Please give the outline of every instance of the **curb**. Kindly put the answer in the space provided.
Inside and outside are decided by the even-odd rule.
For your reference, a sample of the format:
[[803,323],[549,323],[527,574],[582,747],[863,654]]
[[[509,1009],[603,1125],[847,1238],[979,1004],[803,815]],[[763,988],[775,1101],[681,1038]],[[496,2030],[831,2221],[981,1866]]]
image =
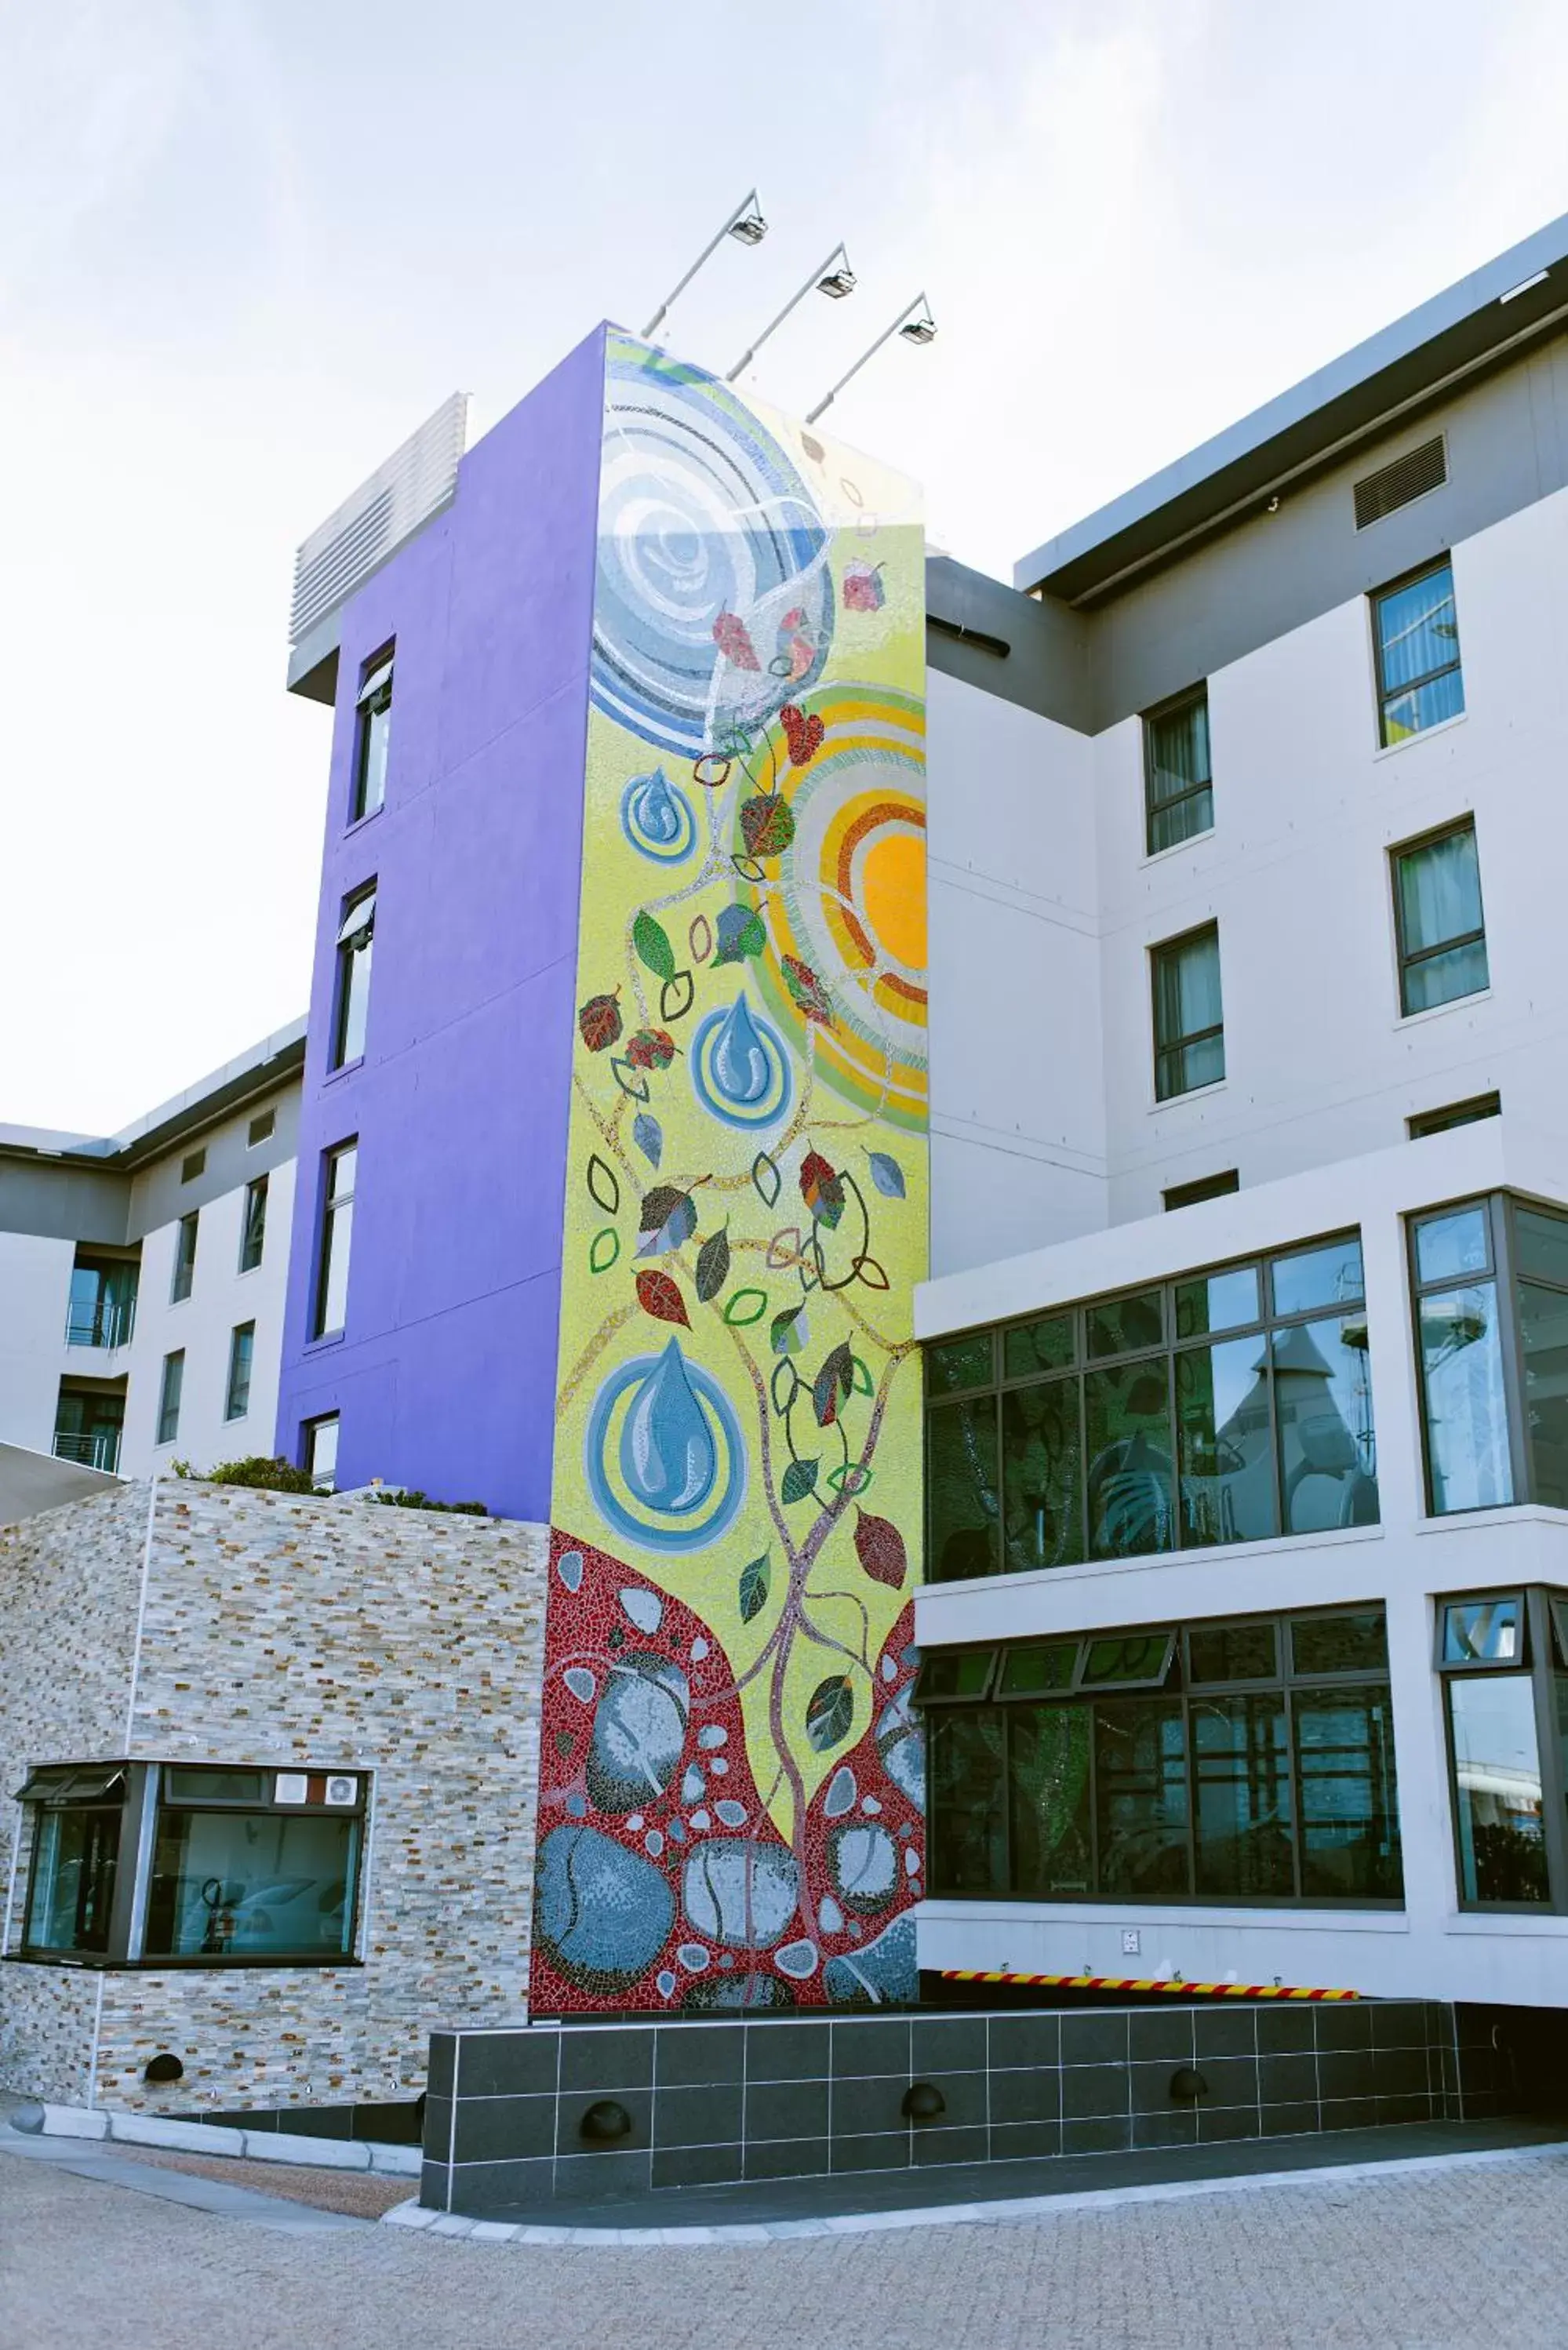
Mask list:
[[421,2160],[421,2148],[354,2140],[329,2139],[273,2130],[252,2130],[158,2116],[36,2102],[19,2106],[10,2116],[10,2127],[23,2135],[153,2147],[307,2168],[344,2169],[386,2176],[418,2178]]

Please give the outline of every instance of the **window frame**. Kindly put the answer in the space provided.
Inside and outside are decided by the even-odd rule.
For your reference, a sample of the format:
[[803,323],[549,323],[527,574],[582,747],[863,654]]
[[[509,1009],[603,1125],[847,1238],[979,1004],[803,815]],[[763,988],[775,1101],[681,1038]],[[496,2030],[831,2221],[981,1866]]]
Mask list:
[[[1546,1585],[1504,1585],[1490,1588],[1468,1588],[1438,1594],[1433,1602],[1433,1669],[1439,1682],[1456,1906],[1461,1914],[1541,1917],[1568,1914],[1568,1773],[1554,1710],[1554,1682],[1568,1676],[1554,1639],[1555,1621],[1568,1607],[1568,1589]],[[1483,1678],[1530,1679],[1542,1794],[1542,1843],[1547,1876],[1547,1899],[1541,1902],[1505,1902],[1467,1898],[1465,1894],[1453,1711],[1448,1684]],[[1520,1599],[1523,1654],[1516,1660],[1445,1660],[1442,1652],[1447,1607],[1509,1598]]]
[[[310,1345],[325,1343],[342,1337],[347,1325],[348,1265],[345,1265],[343,1322],[329,1328],[325,1322],[331,1275],[333,1237],[337,1219],[345,1206],[350,1211],[348,1246],[351,1255],[353,1211],[357,1197],[358,1138],[356,1134],[322,1152],[317,1235],[316,1260],[313,1273]],[[344,1199],[334,1198],[335,1170],[343,1158],[351,1152],[355,1158],[354,1183]]]
[[[1462,1003],[1488,992],[1491,983],[1484,906],[1480,870],[1479,839],[1473,811],[1405,840],[1389,845],[1387,853],[1395,931],[1400,1019],[1411,1020]],[[1474,846],[1477,892],[1481,905],[1481,922],[1473,930],[1458,932],[1428,947],[1411,949],[1407,939],[1400,872],[1403,860],[1468,833]],[[1443,998],[1439,1003],[1411,1006],[1407,998],[1410,973],[1422,964],[1479,942],[1487,957],[1487,975],[1482,986]]]
[[[240,1247],[237,1272],[242,1277],[260,1269],[264,1262],[270,1180],[270,1171],[265,1171],[245,1183],[242,1203]],[[253,1226],[254,1230],[254,1251],[252,1254]]]
[[1472,1123],[1480,1123],[1501,1115],[1501,1092],[1494,1090],[1427,1111],[1409,1114],[1406,1120],[1407,1139],[1411,1140],[1432,1138]]
[[[374,876],[343,898],[335,944],[333,1005],[327,1074],[352,1067],[363,1059],[366,1051],[379,883]],[[347,1053],[351,1015],[357,1008],[360,1011],[361,1042],[354,1054]]]
[[[1214,830],[1213,759],[1208,679],[1204,679],[1159,702],[1141,714],[1146,858],[1159,857],[1203,837]],[[1204,778],[1163,799],[1156,799],[1155,732],[1163,723],[1202,706],[1209,767]],[[1209,796],[1209,823],[1168,842],[1158,845],[1154,835],[1158,819],[1198,799],[1203,793]]]
[[1164,1188],[1161,1192],[1162,1212],[1179,1212],[1186,1207],[1205,1203],[1212,1199],[1233,1196],[1241,1190],[1238,1169],[1220,1170],[1212,1176],[1196,1179]]
[[354,736],[351,759],[348,825],[352,827],[369,820],[385,806],[388,752],[383,754],[380,770],[380,795],[372,806],[366,803],[374,723],[379,716],[388,719],[388,742],[393,700],[396,644],[394,637],[363,662],[355,703]]
[[273,1138],[275,1129],[276,1109],[275,1104],[257,1113],[248,1121],[246,1150],[257,1149]]
[[189,1301],[192,1293],[200,1235],[200,1210],[192,1210],[177,1219],[171,1282],[170,1301],[171,1305]]
[[183,1347],[167,1352],[162,1358],[155,1440],[155,1449],[179,1441],[179,1425],[182,1404],[182,1388],[186,1350]]
[[[1397,749],[1434,728],[1423,727],[1392,739],[1388,730],[1388,703],[1457,671],[1460,676],[1461,707],[1452,717],[1464,715],[1463,661],[1457,619],[1457,583],[1454,578],[1451,548],[1367,592],[1376,698],[1379,749]],[[1386,677],[1383,634],[1380,624],[1380,611],[1385,601],[1446,570],[1449,574],[1455,617],[1455,660],[1396,687],[1390,687]],[[1451,718],[1434,724],[1452,723]]]
[[317,1432],[328,1425],[337,1429],[339,1442],[341,1432],[341,1413],[337,1409],[301,1421],[298,1465],[311,1476],[315,1492],[335,1492],[337,1447],[335,1441],[329,1482],[321,1482],[314,1459]]
[[[248,1418],[254,1374],[256,1324],[254,1318],[232,1327],[223,1417],[225,1426]],[[240,1372],[241,1339],[246,1340],[243,1376],[243,1395],[236,1408],[236,1387]]]
[[[1225,1035],[1223,975],[1220,959],[1220,925],[1217,918],[1210,918],[1170,937],[1152,942],[1147,949],[1155,1102],[1158,1107],[1224,1084],[1229,1074],[1224,1049]],[[1168,961],[1206,937],[1212,939],[1220,988],[1220,1019],[1206,1026],[1167,1039],[1160,1033],[1160,972]],[[1219,1076],[1198,1084],[1168,1088],[1162,1081],[1162,1066],[1216,1035],[1220,1039],[1222,1066]]]

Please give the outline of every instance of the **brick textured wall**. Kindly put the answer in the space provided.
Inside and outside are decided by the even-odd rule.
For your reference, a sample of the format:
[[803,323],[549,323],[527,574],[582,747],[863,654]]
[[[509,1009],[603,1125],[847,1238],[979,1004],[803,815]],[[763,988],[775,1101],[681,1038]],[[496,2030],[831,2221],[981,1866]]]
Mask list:
[[[540,1528],[174,1481],[159,1483],[152,1515],[130,1742],[123,1720],[94,1749],[141,1759],[360,1768],[375,1774],[355,1967],[318,1970],[230,1969],[111,1973],[104,1976],[95,2092],[103,2104],[162,2110],[405,2100],[423,2087],[426,2036],[434,2023],[518,2022],[526,2010],[545,1542]],[[46,1561],[80,1551],[89,1503],[36,1522],[30,1551]],[[56,1970],[6,1968],[0,2001],[43,2008],[59,2000]],[[0,1554],[0,1715],[17,1669],[7,1555]],[[75,1647],[130,1648],[125,1611],[79,1624]],[[147,2057],[166,2049],[182,2057],[186,2077],[174,2090],[141,2086]],[[7,2084],[66,2095],[64,2076],[36,2057]],[[34,1762],[64,1752],[54,1733],[34,1727],[24,1759]],[[66,1646],[44,1646],[46,1690],[67,1678]],[[70,1580],[63,1563],[34,1569],[23,1559],[20,1585]],[[48,1627],[47,1605],[26,1601],[35,1642]]]

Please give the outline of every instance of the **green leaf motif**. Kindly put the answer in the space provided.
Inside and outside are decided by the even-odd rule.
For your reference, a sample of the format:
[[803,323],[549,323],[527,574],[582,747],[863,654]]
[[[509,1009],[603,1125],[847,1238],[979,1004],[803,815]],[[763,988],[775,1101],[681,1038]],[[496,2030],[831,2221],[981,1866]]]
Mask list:
[[766,1605],[770,1586],[769,1555],[765,1552],[742,1568],[739,1584],[739,1604],[742,1623],[752,1622]]
[[640,910],[635,919],[632,935],[634,949],[646,967],[663,982],[674,977],[676,967],[675,958],[669,937],[658,920],[645,910]]
[[774,1160],[764,1152],[759,1152],[753,1161],[752,1172],[753,1184],[764,1205],[772,1208],[778,1200],[782,1185],[781,1171]]
[[723,908],[718,915],[716,928],[718,945],[715,962],[722,965],[762,955],[766,943],[765,927],[756,909],[736,903]]
[[619,1235],[613,1227],[606,1226],[597,1232],[590,1244],[589,1256],[590,1271],[596,1274],[609,1269],[618,1261],[620,1250]]
[[787,1465],[781,1482],[781,1497],[785,1505],[790,1505],[807,1497],[815,1488],[820,1463],[815,1458],[808,1460],[794,1460]]
[[770,1346],[773,1352],[779,1355],[798,1353],[805,1345],[808,1333],[803,1305],[795,1305],[775,1315],[770,1326]]
[[722,1229],[703,1242],[698,1256],[695,1277],[696,1293],[700,1301],[708,1302],[717,1296],[728,1277],[730,1266],[730,1248],[726,1229]]
[[815,1752],[826,1752],[843,1742],[852,1730],[854,1715],[854,1695],[848,1678],[836,1674],[823,1680],[813,1693],[806,1709],[805,1728],[808,1742]]
[[766,1311],[768,1303],[767,1292],[755,1288],[743,1288],[733,1293],[725,1307],[724,1321],[733,1326],[745,1327],[758,1321]]

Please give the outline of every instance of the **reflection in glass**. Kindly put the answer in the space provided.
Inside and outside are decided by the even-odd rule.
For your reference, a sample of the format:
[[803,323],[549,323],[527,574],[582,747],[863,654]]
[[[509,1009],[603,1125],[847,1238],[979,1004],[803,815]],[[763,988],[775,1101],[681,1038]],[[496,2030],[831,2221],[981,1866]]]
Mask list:
[[1178,1699],[1152,1698],[1094,1705],[1095,1752],[1100,1890],[1103,1895],[1182,1894],[1188,1890],[1188,1790],[1182,1702]]
[[1422,1285],[1468,1278],[1490,1270],[1490,1249],[1487,1211],[1479,1205],[1426,1219],[1416,1227],[1416,1248],[1417,1277]]
[[1357,1316],[1298,1325],[1272,1334],[1280,1479],[1285,1532],[1296,1534],[1378,1522],[1374,1422],[1365,1317]]
[[1044,1318],[1004,1332],[1004,1377],[1009,1379],[1028,1377],[1035,1372],[1061,1368],[1072,1364],[1076,1355],[1073,1315],[1069,1313]]
[[1290,1626],[1293,1671],[1297,1674],[1316,1676],[1349,1672],[1386,1671],[1387,1663],[1386,1618],[1381,1608],[1355,1612],[1296,1618]]
[[1098,1557],[1137,1555],[1170,1549],[1175,1540],[1166,1357],[1090,1372],[1085,1379],[1090,1555]]
[[1151,1680],[1163,1680],[1171,1659],[1173,1634],[1168,1628],[1150,1632],[1103,1635],[1089,1640],[1083,1665],[1082,1679],[1085,1687]]
[[1300,1786],[1302,1893],[1304,1898],[1398,1899],[1403,1890],[1391,1704],[1386,1688],[1340,1687],[1295,1690],[1292,1700]]
[[1516,1594],[1446,1605],[1444,1610],[1442,1654],[1444,1662],[1522,1662],[1521,1597]]
[[1568,1217],[1518,1206],[1514,1215],[1515,1253],[1517,1270],[1525,1277],[1568,1288]]
[[1434,1514],[1507,1504],[1513,1493],[1495,1284],[1490,1282],[1417,1300],[1421,1345],[1430,1503]]
[[1002,1401],[1002,1437],[1005,1568],[1016,1572],[1077,1563],[1083,1558],[1083,1486],[1078,1379],[1071,1377],[1005,1392]]
[[1012,1643],[1006,1650],[998,1692],[1003,1696],[1023,1696],[1065,1690],[1072,1685],[1079,1648],[1076,1639],[1053,1642]]
[[116,1808],[41,1808],[37,1813],[36,1842],[24,1938],[26,1947],[60,1953],[103,1954],[107,1947],[123,1810]]
[[994,1711],[937,1711],[929,1717],[930,1875],[933,1891],[981,1896],[1008,1890],[1002,1717]]
[[1273,1258],[1271,1262],[1274,1314],[1282,1316],[1360,1301],[1364,1295],[1363,1262],[1359,1238],[1353,1235],[1339,1241]]
[[1451,1722],[1461,1895],[1469,1903],[1543,1904],[1550,1898],[1543,1831],[1542,1782],[1532,1679],[1524,1674],[1448,1678],[1445,1683]]
[[1085,1706],[1021,1706],[1009,1712],[1013,1890],[1028,1897],[1066,1898],[1093,1893],[1090,1808],[1090,1715]]
[[1388,746],[1459,713],[1465,706],[1451,568],[1447,560],[1428,574],[1375,598],[1383,743]]
[[160,1810],[149,1893],[145,1948],[149,1955],[182,1957],[275,1956],[336,1956],[348,1953],[352,1930],[351,1888],[358,1827],[357,1817]]
[[989,1330],[929,1347],[925,1351],[928,1382],[934,1394],[946,1394],[989,1384],[993,1377],[992,1335]]
[[1273,1679],[1277,1669],[1276,1630],[1272,1621],[1211,1626],[1192,1630],[1188,1637],[1189,1672],[1191,1681],[1198,1683]]
[[1176,1390],[1179,1446],[1182,1542],[1189,1544],[1220,1544],[1264,1538],[1278,1531],[1268,1379],[1268,1345],[1261,1334],[1181,1351],[1176,1357]]
[[1191,1713],[1195,1791],[1196,1887],[1199,1893],[1252,1896],[1293,1892],[1289,1747],[1282,1692],[1193,1699]]
[[1521,1281],[1518,1292],[1524,1373],[1524,1404],[1531,1461],[1532,1499],[1546,1506],[1568,1507],[1568,1293]]
[[1248,1326],[1261,1319],[1259,1278],[1256,1266],[1244,1265],[1178,1284],[1175,1291],[1177,1337],[1182,1338]]
[[1092,1357],[1106,1357],[1159,1347],[1164,1337],[1162,1293],[1156,1289],[1098,1301],[1086,1310],[1085,1320],[1087,1351]]
[[929,1516],[929,1575],[935,1581],[962,1579],[995,1572],[998,1500],[996,1402],[991,1395],[969,1402],[930,1413],[928,1423],[927,1467]]
[[922,1660],[919,1690],[919,1701],[978,1700],[984,1690],[991,1671],[994,1652],[989,1649],[952,1649],[928,1650]]

